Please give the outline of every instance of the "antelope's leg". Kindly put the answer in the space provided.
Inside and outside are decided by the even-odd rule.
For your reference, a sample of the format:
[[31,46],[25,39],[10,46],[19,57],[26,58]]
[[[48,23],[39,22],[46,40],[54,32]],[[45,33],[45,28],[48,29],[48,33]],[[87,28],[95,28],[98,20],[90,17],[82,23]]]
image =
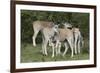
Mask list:
[[52,49],[52,58],[54,57],[55,47],[54,49],[54,45],[55,44],[51,43]]
[[59,52],[58,53],[59,50],[59,41],[57,39],[55,46],[56,52],[56,56]]
[[33,40],[33,46],[36,46],[36,44],[35,40],[39,31],[38,29],[34,29],[34,34],[32,38]]
[[59,42],[58,45],[58,53],[56,54],[61,54],[61,42]]
[[48,44],[49,42],[49,46],[52,46],[52,42],[51,41],[53,40],[49,39]]
[[77,33],[74,33],[75,40],[74,43],[75,54],[77,54],[77,42],[78,38]]
[[42,35],[43,42],[42,43],[42,50],[43,56],[45,54],[44,47],[44,39]]
[[44,42],[44,54],[47,55],[49,55],[47,53],[47,49],[48,39],[45,39]]
[[56,52],[56,56],[60,53],[58,52],[59,50],[59,45],[56,41],[55,48]]
[[80,40],[79,38],[78,45],[78,52],[80,55]]
[[70,47],[71,49],[71,56],[72,58],[74,54],[73,47],[73,38],[68,38],[70,39],[67,39]]
[[63,56],[67,53],[68,49],[68,43],[66,43],[68,42],[64,43],[65,48],[65,52],[64,50]]

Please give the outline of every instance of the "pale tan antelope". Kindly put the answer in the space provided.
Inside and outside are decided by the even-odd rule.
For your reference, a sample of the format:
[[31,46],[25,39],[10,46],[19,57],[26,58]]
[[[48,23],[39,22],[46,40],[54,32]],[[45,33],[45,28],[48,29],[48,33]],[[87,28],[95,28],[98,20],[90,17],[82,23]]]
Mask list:
[[[74,54],[73,49],[73,31],[69,29],[61,28],[60,29],[59,27],[58,32],[54,37],[53,40],[56,41],[56,47],[55,45],[56,50],[55,48],[56,52],[56,54],[60,54],[61,52],[60,53],[61,49],[61,43],[64,42],[65,48],[65,52],[64,50],[63,57],[66,53],[68,48],[68,45],[71,49],[71,56],[72,58]],[[54,56],[54,51],[53,53],[53,58]]]
[[[75,54],[80,53],[80,51],[81,45],[80,47],[81,43],[83,46],[83,38],[80,31],[78,27],[73,27],[72,30],[73,30],[74,40],[74,44]],[[66,28],[72,27],[71,24],[67,23],[65,23],[64,26]]]
[[42,31],[43,35],[43,39],[42,48],[43,54],[47,55],[47,45],[50,41],[50,43],[52,47],[52,57],[54,57],[54,45],[51,40],[52,37],[57,33],[58,33],[57,29],[59,28],[55,25],[53,28],[44,28]]
[[[43,41],[42,46],[42,51],[44,55],[45,55],[49,54],[47,52],[47,45],[51,38],[51,36],[52,38],[57,31],[58,27],[56,24],[55,26],[53,22],[43,21],[35,21],[33,24],[34,33],[33,38],[33,46],[36,46],[35,40],[38,33],[40,30],[42,33],[42,37]],[[53,50],[53,45],[52,48]]]
[[40,31],[41,31],[45,28],[51,28],[55,25],[54,24],[53,22],[43,21],[35,21],[34,20],[33,25],[34,34],[32,38],[33,38],[33,46],[36,46],[36,44],[35,40],[37,36],[37,35],[39,32]]
[[[63,57],[66,53],[69,47],[71,48],[72,54],[71,57],[73,57],[74,54],[73,49],[75,49],[75,54],[77,54],[77,51],[78,51],[78,53],[80,53],[80,45],[82,43],[83,44],[83,38],[82,38],[79,28],[76,28],[76,27],[72,28],[72,25],[68,23],[66,23],[64,24],[64,28],[62,29],[61,28],[59,29],[59,34],[56,35],[54,38],[56,40],[56,54],[60,54],[61,53],[61,44],[62,44],[62,42],[64,42],[64,46],[65,46],[65,51],[64,50]],[[65,40],[67,40],[65,41]],[[66,41],[68,41],[66,42]],[[58,49],[57,48],[58,48]]]
[[80,54],[80,49],[82,44],[83,47],[83,38],[79,29],[80,28],[73,27],[75,28],[72,28],[74,36],[74,42],[75,54]]

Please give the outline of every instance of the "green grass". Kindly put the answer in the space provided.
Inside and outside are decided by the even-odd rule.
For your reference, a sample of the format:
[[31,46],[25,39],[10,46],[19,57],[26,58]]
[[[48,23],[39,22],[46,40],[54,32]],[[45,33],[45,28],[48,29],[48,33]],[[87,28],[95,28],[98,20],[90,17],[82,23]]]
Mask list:
[[25,63],[36,62],[45,62],[50,61],[48,62],[53,61],[63,61],[76,60],[84,60],[89,59],[89,53],[87,52],[83,53],[83,51],[81,54],[75,55],[74,56],[73,58],[71,58],[70,53],[69,51],[64,57],[60,55],[58,55],[53,58],[51,57],[52,51],[51,53],[51,49],[52,48],[48,47],[48,56],[43,56],[42,51],[41,53],[42,48],[40,44],[37,44],[36,48],[35,46],[34,48],[32,44],[23,43],[25,44],[21,44],[21,62]]

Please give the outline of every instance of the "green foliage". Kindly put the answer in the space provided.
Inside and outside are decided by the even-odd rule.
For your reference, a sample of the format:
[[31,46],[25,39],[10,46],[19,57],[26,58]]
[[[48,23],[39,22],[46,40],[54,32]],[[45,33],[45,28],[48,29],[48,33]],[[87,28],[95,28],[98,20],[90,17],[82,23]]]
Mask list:
[[[37,20],[52,21],[57,24],[61,24],[62,27],[62,23],[67,22],[68,22],[75,26],[78,25],[80,27],[81,31],[84,36],[84,38],[90,39],[88,38],[89,36],[89,14],[87,13],[76,13],[72,12],[74,13],[70,12],[60,12],[46,11],[39,11],[25,10],[21,10],[21,41],[23,42],[32,43],[32,37],[34,32],[33,29],[32,22],[36,21]],[[42,39],[41,41],[41,33],[39,33],[37,37],[37,43],[41,43]]]

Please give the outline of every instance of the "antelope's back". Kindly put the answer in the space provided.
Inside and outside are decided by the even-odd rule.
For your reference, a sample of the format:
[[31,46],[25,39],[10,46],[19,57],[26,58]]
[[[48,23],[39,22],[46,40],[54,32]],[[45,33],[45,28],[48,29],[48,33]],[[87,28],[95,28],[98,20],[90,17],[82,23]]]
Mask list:
[[39,26],[38,25],[44,28],[48,28],[46,27],[51,28],[55,25],[54,24],[53,22],[45,21],[35,21],[34,20],[33,25]]

